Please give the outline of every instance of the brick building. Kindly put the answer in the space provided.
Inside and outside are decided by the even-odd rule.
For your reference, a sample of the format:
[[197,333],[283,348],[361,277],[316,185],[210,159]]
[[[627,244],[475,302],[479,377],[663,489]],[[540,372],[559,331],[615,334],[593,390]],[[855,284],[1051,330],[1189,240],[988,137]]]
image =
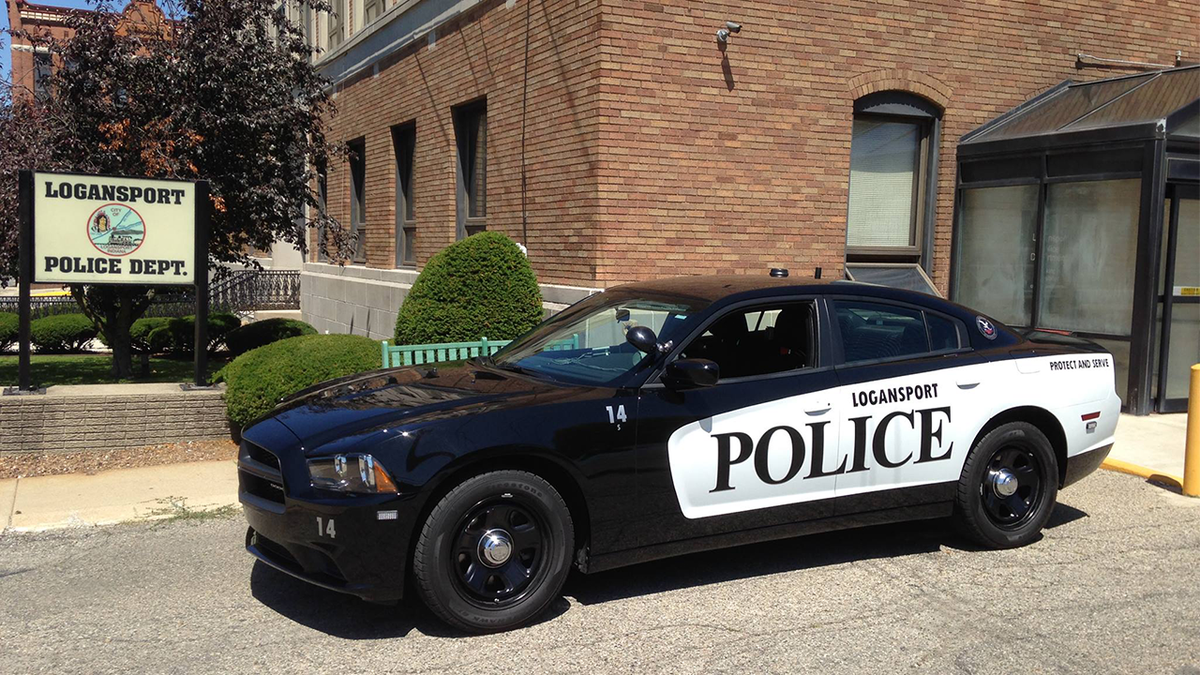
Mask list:
[[[525,245],[551,308],[613,284],[668,275],[700,273],[764,273],[769,266],[788,267],[794,275],[854,276],[920,287],[926,276],[942,294],[949,286],[957,143],[961,136],[1066,79],[1088,80],[1140,70],[1077,56],[1081,54],[1169,65],[1200,53],[1200,13],[1192,2],[793,2],[490,0],[341,0],[339,16],[301,16],[325,51],[317,63],[334,85],[337,109],[331,135],[360,151],[359,158],[327,168],[326,201],[331,214],[364,234],[357,259],[342,267],[310,258],[302,278],[304,316],[320,329],[390,336],[396,310],[421,265],[444,246],[478,229],[500,230]],[[722,44],[715,35],[729,20],[743,25]]]
[[[33,44],[19,33],[26,32],[61,40],[69,38],[75,32],[68,24],[68,19],[72,13],[89,11],[29,3],[22,0],[5,0],[10,29],[14,32],[11,43],[12,84],[17,91],[38,94],[43,91],[46,79],[55,65],[47,49]],[[164,30],[166,19],[162,11],[153,0],[132,0],[122,9],[118,31],[139,34]]]

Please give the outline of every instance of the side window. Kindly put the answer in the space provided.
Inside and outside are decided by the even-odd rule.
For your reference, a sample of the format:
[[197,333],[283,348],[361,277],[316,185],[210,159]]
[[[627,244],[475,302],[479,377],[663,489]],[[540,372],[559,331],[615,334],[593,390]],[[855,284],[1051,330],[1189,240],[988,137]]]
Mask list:
[[835,301],[834,312],[841,336],[844,358],[847,363],[866,361],[927,353],[929,349],[929,340],[922,311],[879,303],[848,301]]
[[721,380],[733,378],[762,375],[811,367],[816,363],[816,328],[814,304],[810,302],[791,302],[732,311],[711,324],[703,334],[695,338],[681,353],[681,358],[702,358],[718,363]]
[[932,351],[937,351],[960,348],[958,332],[954,321],[938,315],[926,312],[926,323],[929,331],[930,347]]

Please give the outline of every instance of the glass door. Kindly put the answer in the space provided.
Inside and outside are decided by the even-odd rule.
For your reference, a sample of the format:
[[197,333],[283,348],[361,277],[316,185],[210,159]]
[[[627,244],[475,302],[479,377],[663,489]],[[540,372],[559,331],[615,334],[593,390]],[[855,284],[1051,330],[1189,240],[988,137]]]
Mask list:
[[1186,410],[1191,365],[1200,363],[1200,185],[1168,184],[1165,217],[1162,280],[1160,301],[1162,324],[1156,407],[1159,412],[1181,412]]

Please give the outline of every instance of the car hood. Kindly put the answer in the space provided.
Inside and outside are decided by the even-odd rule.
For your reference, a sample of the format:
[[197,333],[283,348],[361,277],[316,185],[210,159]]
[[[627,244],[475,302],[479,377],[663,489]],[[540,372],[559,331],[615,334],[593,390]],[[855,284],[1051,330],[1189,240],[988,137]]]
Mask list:
[[540,404],[561,395],[564,386],[470,363],[450,366],[396,368],[369,372],[323,383],[287,399],[266,417],[283,425],[295,435],[306,452],[311,452],[331,441],[407,425],[416,425],[494,410]]

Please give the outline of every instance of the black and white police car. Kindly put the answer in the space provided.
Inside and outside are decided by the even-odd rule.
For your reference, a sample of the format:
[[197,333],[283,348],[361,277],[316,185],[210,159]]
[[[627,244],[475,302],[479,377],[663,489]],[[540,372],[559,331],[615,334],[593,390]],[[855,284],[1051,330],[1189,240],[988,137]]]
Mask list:
[[412,587],[441,619],[470,632],[503,630],[530,621],[558,596],[571,566],[590,572],[688,552],[866,524],[954,516],[967,534],[989,548],[1017,547],[1035,540],[1055,505],[1057,491],[1097,469],[1112,445],[1120,404],[1114,388],[1113,356],[1091,342],[1049,333],[1019,334],[971,310],[928,295],[856,283],[800,281],[762,276],[677,278],[615,287],[574,304],[488,359],[366,372],[302,392],[244,430],[239,462],[240,496],[249,524],[246,549],[266,564],[312,583],[381,603],[398,600]]

